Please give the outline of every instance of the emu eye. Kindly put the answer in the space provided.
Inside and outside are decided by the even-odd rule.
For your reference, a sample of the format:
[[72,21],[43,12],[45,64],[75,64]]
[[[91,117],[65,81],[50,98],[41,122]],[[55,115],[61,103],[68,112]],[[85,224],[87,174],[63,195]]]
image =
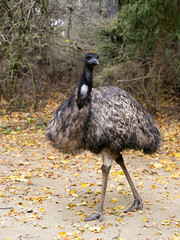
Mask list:
[[89,55],[86,59],[89,61],[91,58]]

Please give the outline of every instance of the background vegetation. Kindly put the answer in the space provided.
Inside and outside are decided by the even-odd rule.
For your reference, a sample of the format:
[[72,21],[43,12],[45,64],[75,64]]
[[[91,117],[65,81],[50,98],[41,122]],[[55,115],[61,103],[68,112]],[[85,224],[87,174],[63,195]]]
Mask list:
[[99,0],[95,1],[53,0],[0,0],[0,91],[1,105],[6,105],[14,110],[31,106],[36,109],[51,92],[58,91],[65,92],[72,91],[81,73],[83,55],[91,50],[100,53],[101,68],[95,76],[95,86],[112,84],[126,89],[144,102],[151,111],[156,111],[159,107],[160,99],[178,96],[180,92],[180,48],[179,44],[180,34],[179,0],[153,0],[149,1],[133,0],[115,1]]

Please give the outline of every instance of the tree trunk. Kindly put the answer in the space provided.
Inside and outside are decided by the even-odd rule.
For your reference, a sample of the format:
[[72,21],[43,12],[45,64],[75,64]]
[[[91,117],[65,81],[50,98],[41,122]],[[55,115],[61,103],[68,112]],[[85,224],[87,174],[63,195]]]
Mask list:
[[147,90],[149,98],[148,101],[148,108],[152,111],[157,111],[159,106],[159,101],[160,91],[162,84],[163,69],[165,58],[164,60],[165,52],[165,39],[164,35],[163,30],[160,29],[159,32],[156,45],[156,51],[154,57],[153,64],[149,74],[150,77],[147,83]]

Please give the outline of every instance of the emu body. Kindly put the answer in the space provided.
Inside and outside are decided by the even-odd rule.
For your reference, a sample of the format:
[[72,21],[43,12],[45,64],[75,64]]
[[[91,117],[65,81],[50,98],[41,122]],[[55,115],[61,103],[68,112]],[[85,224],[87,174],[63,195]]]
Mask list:
[[146,153],[153,153],[158,149],[160,142],[160,135],[158,130],[151,115],[147,113],[134,97],[122,89],[112,86],[106,87],[92,88],[92,74],[94,65],[98,64],[98,55],[94,54],[88,54],[85,58],[85,63],[83,73],[80,81],[75,90],[69,98],[61,104],[59,108],[54,113],[47,127],[46,131],[48,137],[56,148],[65,153],[71,153],[73,154],[85,150],[89,150],[94,153],[101,153],[103,157],[102,171],[103,173],[103,181],[101,193],[101,199],[96,213],[86,218],[85,221],[97,219],[101,221],[103,218],[103,206],[104,202],[108,176],[113,160],[120,165],[124,172],[132,190],[134,198],[134,204],[127,210],[129,211],[143,206],[141,198],[137,192],[133,183],[125,166],[122,155],[120,153],[125,149],[130,148],[138,150],[142,150]]
[[54,113],[52,118],[48,125],[47,130],[48,136],[56,148],[65,153],[75,153],[84,150],[89,150],[96,153],[100,153],[104,148],[108,148],[114,153],[118,154],[125,149],[130,148],[139,150],[143,149],[145,153],[152,153],[156,151],[159,145],[159,133],[152,118],[132,96],[122,89],[115,87],[99,87],[101,88],[92,89],[91,96],[91,103],[86,106],[86,107],[79,109],[76,102],[77,96],[77,88],[75,91]]

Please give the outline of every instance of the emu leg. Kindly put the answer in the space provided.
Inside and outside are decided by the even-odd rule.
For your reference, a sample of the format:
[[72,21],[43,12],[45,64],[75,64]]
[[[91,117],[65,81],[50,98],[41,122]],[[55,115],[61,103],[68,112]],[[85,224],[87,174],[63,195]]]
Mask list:
[[143,205],[142,200],[135,187],[132,180],[126,167],[124,163],[124,160],[121,154],[119,157],[115,159],[116,163],[118,163],[121,167],[124,172],[125,175],[131,188],[134,198],[134,201],[131,207],[128,208],[125,212],[131,211],[134,210],[138,210],[140,205],[141,210],[143,207]]
[[102,221],[103,219],[103,204],[104,206],[105,195],[107,187],[108,176],[111,168],[112,163],[111,159],[112,158],[108,159],[105,157],[103,158],[104,162],[101,168],[103,175],[103,179],[102,183],[101,192],[100,202],[98,206],[97,212],[96,213],[89,216],[84,219],[84,221],[89,221],[99,219],[99,221]]

